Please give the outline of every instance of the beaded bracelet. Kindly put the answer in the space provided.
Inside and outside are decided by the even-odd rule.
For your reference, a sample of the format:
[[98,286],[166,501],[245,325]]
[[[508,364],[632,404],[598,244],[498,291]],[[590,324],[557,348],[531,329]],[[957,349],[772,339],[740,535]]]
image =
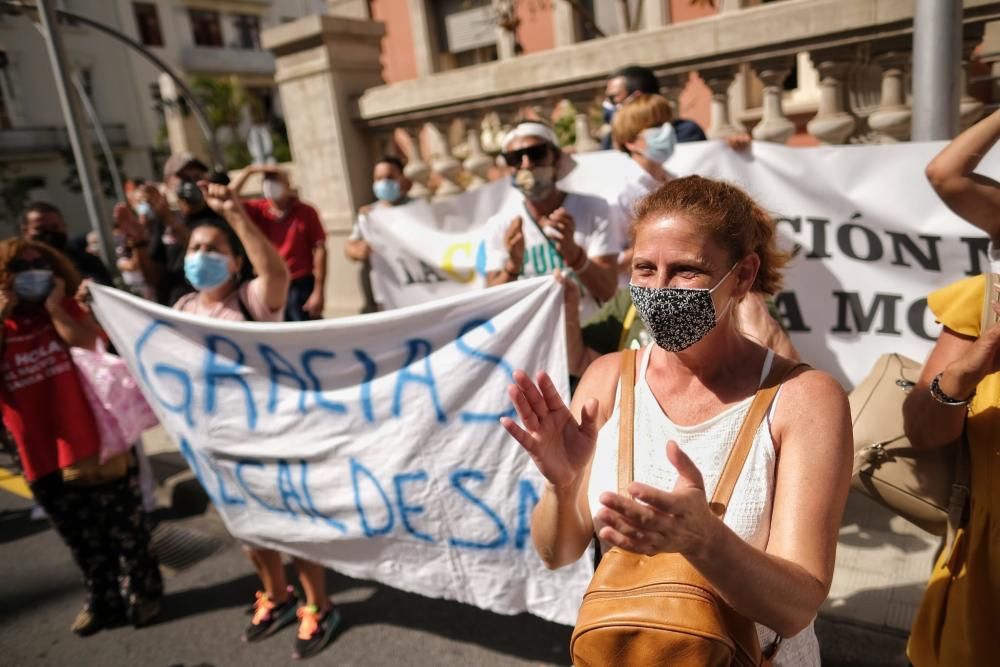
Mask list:
[[930,393],[933,399],[939,403],[947,406],[951,406],[955,407],[968,405],[975,395],[975,392],[966,399],[957,399],[945,393],[940,387],[940,380],[943,374],[943,370],[933,378],[930,384]]

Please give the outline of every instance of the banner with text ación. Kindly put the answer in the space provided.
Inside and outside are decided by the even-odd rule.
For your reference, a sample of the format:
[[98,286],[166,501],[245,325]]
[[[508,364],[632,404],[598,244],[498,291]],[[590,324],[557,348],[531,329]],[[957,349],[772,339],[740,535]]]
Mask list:
[[[924,175],[924,168],[945,143],[904,143],[887,145],[792,148],[755,141],[750,151],[737,153],[718,141],[681,144],[665,167],[677,177],[692,174],[725,179],[743,186],[777,218],[781,245],[795,254],[786,272],[785,291],[776,296],[776,306],[804,360],[827,371],[849,386],[861,380],[879,355],[893,350],[922,361],[940,330],[926,307],[926,294],[953,281],[988,270],[987,238],[949,211],[932,190]],[[424,231],[441,225],[436,210],[447,202],[400,208],[390,217],[375,217],[389,242],[375,246],[388,260],[375,269],[385,274],[418,255],[424,263],[421,274],[411,273],[410,290],[398,289],[391,305],[404,305],[419,297],[417,286],[439,281],[442,292],[481,288],[483,281],[474,261],[462,265],[459,281],[453,266],[442,261],[450,244],[465,243],[471,257],[479,246],[484,218],[468,216],[460,223],[462,210],[475,211],[478,196],[500,197],[486,188],[461,195],[462,206],[449,218],[444,241]],[[608,195],[636,172],[626,170],[620,154],[605,152],[579,156],[580,167],[568,178],[574,190]],[[981,164],[982,174],[1000,174],[1000,155],[994,150]],[[493,188],[511,193],[506,184],[493,184]]]
[[568,395],[564,336],[562,288],[551,279],[541,278],[414,307],[345,319],[289,324],[226,322],[179,313],[113,289],[93,287],[96,314],[234,536],[242,540],[320,562],[350,576],[373,579],[407,591],[459,601],[505,614],[528,611],[547,619],[572,623],[590,572],[587,559],[555,573],[546,570],[530,545],[530,514],[542,490],[542,479],[527,456],[498,423],[499,416],[515,414],[505,391],[514,368],[549,371],[563,396]]

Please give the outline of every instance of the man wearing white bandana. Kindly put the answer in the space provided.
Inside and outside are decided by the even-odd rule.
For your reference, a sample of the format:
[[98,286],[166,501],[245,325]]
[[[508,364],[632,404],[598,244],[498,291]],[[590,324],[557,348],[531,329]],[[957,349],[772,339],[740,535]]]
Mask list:
[[615,264],[621,242],[606,201],[600,197],[560,191],[555,182],[571,168],[571,161],[559,148],[554,132],[543,123],[524,121],[505,136],[502,143],[503,156],[508,166],[513,186],[523,195],[487,221],[485,234],[487,282],[491,286],[513,281],[520,278],[552,274],[558,269],[571,271],[584,290],[580,306],[581,317],[585,319],[595,312],[601,303],[614,295],[616,288]]

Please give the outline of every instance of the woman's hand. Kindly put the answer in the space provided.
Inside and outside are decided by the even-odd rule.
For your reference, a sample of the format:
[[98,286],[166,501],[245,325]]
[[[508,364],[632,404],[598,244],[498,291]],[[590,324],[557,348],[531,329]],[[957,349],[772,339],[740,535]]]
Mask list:
[[149,204],[156,215],[163,219],[170,213],[169,206],[166,199],[158,189],[153,185],[149,184],[145,184],[140,187],[140,192],[144,200]]
[[508,386],[508,393],[523,424],[523,429],[510,418],[502,418],[501,422],[510,435],[515,438],[531,457],[541,473],[552,486],[559,488],[568,488],[581,481],[583,473],[593,454],[597,436],[596,419],[598,404],[596,399],[589,399],[581,411],[581,423],[577,423],[571,412],[560,397],[550,377],[544,371],[537,375],[538,386],[521,370],[514,372],[515,385]]
[[522,228],[523,222],[521,216],[516,216],[511,222],[505,235],[504,244],[508,254],[509,262],[515,267],[519,268],[523,265],[525,250],[525,241]]
[[[942,391],[952,397],[962,399],[972,396],[980,382],[988,375],[1000,371],[1000,326],[994,326],[973,342],[967,352],[946,367],[940,382]],[[1000,313],[1000,306],[994,305],[994,310]]]
[[88,278],[83,280],[80,284],[74,297],[81,308],[84,312],[91,313],[92,311],[91,307],[92,297],[90,290],[92,280]]
[[600,496],[600,502],[605,506],[596,513],[597,518],[606,525],[598,533],[599,538],[612,545],[632,552],[649,555],[660,553],[679,553],[687,556],[700,553],[713,542],[712,535],[723,524],[712,511],[706,497],[702,475],[696,466],[674,441],[669,441],[666,448],[667,457],[677,470],[679,477],[671,493],[635,481],[626,489],[635,499],[607,491]]
[[210,208],[221,216],[226,217],[226,214],[234,211],[238,211],[241,207],[241,201],[237,194],[231,190],[228,186],[216,183],[205,181],[200,181],[197,186],[202,190],[206,203]]
[[742,132],[736,132],[738,133],[730,134],[723,138],[729,148],[738,152],[747,151],[751,146],[752,142],[752,138],[748,133]]
[[576,244],[574,237],[575,229],[575,222],[572,216],[561,206],[554,211],[542,221],[546,236],[553,240],[560,254],[569,266],[578,266],[582,264],[581,257],[586,257],[586,251]]
[[140,219],[135,215],[130,207],[125,202],[119,202],[114,206],[113,215],[117,227],[130,243],[141,243],[146,241],[147,234],[145,226]]

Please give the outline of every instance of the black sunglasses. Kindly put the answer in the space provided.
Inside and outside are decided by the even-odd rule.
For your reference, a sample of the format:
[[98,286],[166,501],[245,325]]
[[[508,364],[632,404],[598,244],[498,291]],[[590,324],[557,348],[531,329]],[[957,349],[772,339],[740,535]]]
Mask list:
[[549,145],[545,143],[540,143],[517,150],[509,151],[502,153],[504,159],[507,165],[513,167],[517,167],[522,164],[524,156],[527,156],[531,163],[538,163],[544,160],[549,154]]
[[46,258],[38,258],[33,260],[15,259],[9,261],[6,268],[8,273],[17,273],[30,270],[44,270],[51,269],[51,265]]

